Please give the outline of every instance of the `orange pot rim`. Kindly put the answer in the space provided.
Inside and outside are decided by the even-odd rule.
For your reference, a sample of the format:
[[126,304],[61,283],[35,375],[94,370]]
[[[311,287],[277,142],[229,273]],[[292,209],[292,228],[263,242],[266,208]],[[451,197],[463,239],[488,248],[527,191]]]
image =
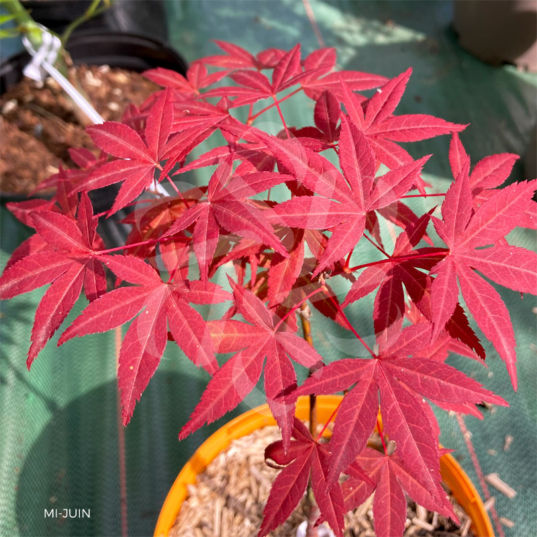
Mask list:
[[[161,510],[153,537],[167,537],[180,511],[182,505],[188,495],[187,485],[195,484],[197,478],[216,457],[220,453],[230,445],[231,441],[242,437],[264,427],[276,424],[267,403],[251,410],[235,418],[219,429],[203,443],[185,465],[177,477],[168,494]],[[472,482],[454,457],[445,453],[440,460],[440,468],[443,481],[472,520],[472,529],[477,537],[495,537],[492,524],[480,496]],[[333,395],[329,396],[317,396],[317,414],[319,423],[326,423],[341,401],[342,396]],[[309,397],[300,397],[297,403],[296,414],[299,419],[307,420],[309,411]]]

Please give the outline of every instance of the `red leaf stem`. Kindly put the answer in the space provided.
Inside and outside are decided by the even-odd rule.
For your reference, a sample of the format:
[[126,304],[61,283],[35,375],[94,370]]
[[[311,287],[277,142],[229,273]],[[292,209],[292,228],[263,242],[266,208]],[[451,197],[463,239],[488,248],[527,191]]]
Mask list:
[[443,256],[447,255],[448,251],[435,252],[424,254],[420,254],[412,256],[395,256],[388,259],[381,260],[356,266],[349,269],[351,271],[356,271],[362,268],[370,267],[387,263],[399,261],[403,261],[419,259],[431,257],[436,257]]

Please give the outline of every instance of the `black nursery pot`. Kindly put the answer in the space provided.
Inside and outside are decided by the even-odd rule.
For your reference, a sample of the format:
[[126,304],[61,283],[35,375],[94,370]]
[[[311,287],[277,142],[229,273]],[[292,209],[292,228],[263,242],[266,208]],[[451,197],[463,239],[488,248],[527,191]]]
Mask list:
[[[167,39],[166,14],[164,4],[165,0],[114,0],[111,6],[78,26],[80,30],[95,29],[110,29],[119,32],[141,32],[157,36],[162,39]],[[92,0],[23,0],[24,7],[28,10],[35,21],[55,32],[60,34],[67,28],[69,24],[81,17],[91,5]]]
[[[73,34],[68,43],[67,49],[75,65],[83,64],[100,66],[104,65],[139,72],[158,67],[171,69],[185,76],[188,64],[178,53],[166,44],[156,39],[137,34],[119,33],[108,30],[88,30]],[[22,52],[0,64],[0,95],[21,80],[24,68],[30,60],[28,53]],[[126,211],[120,211],[108,219],[100,218],[100,231],[108,247],[123,245],[129,228],[118,222],[126,216]],[[90,196],[94,206],[95,214],[110,210],[119,188],[116,184],[91,192]],[[0,192],[0,198],[2,202],[27,200],[28,196]],[[46,197],[41,194],[35,197]]]
[[[91,0],[23,0],[22,3],[25,9],[29,11],[34,21],[56,32],[61,32],[72,22],[76,20],[84,14],[91,4]],[[101,27],[106,25],[104,12],[92,18],[91,20],[84,23],[87,29],[88,25]]]

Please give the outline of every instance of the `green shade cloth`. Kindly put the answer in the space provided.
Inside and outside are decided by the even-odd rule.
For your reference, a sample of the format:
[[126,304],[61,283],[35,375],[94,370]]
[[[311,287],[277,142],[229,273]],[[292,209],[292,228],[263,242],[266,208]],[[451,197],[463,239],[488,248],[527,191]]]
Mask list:
[[[55,337],[27,372],[25,365],[33,316],[43,289],[0,304],[0,536],[121,536],[121,482],[114,332],[76,339],[57,349]],[[309,1],[326,44],[337,48],[340,68],[378,73],[391,78],[412,65],[414,73],[397,113],[428,113],[458,123],[472,123],[461,136],[474,164],[482,157],[501,152],[525,153],[536,118],[536,77],[510,67],[492,68],[461,50],[450,27],[452,4],[444,1]],[[515,528],[503,530],[508,537],[537,535],[536,479],[537,475],[536,329],[535,298],[499,289],[511,313],[518,345],[520,383],[518,393],[514,394],[503,364],[489,344],[487,369],[475,362],[453,356],[450,361],[509,401],[511,409],[484,410],[485,420],[465,418],[484,472],[496,472],[518,492],[513,501],[493,490],[499,515],[515,521]],[[165,495],[182,466],[204,439],[222,424],[222,420],[179,443],[176,435],[189,416],[209,377],[195,368],[174,344],[168,344],[160,366],[135,411],[131,424],[124,431],[128,533],[132,536],[151,536]],[[290,49],[299,40],[305,55],[319,46],[301,0],[256,1],[166,1],[170,41],[189,61],[218,51],[210,39],[228,40],[256,52],[271,47]],[[342,356],[364,355],[349,334],[315,312],[312,322],[315,346],[328,362]],[[448,136],[408,145],[413,156],[436,155],[426,166],[426,175],[438,193],[447,190],[451,179],[448,161]],[[479,489],[476,476],[455,418],[438,410],[444,446],[458,450],[456,455]],[[29,232],[1,206],[0,268]],[[311,123],[313,102],[300,96],[281,105],[291,125]],[[371,335],[372,300],[365,298],[357,308],[349,308],[351,318],[361,335]],[[44,509],[91,509],[91,517],[75,519],[44,518]],[[535,249],[535,233],[520,229],[511,235],[510,243]],[[262,403],[264,394],[257,388],[232,415]],[[264,115],[260,126],[273,131],[282,127],[276,113]],[[376,253],[365,244],[353,256],[361,263],[376,259]],[[421,212],[434,206],[434,199],[415,201],[414,208]],[[64,327],[85,307],[86,301],[80,298]],[[184,179],[192,182],[207,181],[207,170]],[[512,180],[523,179],[523,166],[517,163]],[[509,451],[502,450],[506,434],[515,437]],[[198,155],[216,144],[213,140],[197,150]],[[342,293],[349,284],[335,285]]]

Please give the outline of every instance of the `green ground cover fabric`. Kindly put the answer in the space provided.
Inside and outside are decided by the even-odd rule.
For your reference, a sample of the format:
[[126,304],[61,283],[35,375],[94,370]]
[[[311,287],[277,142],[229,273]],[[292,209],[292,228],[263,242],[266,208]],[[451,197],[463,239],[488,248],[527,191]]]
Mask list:
[[[33,316],[43,290],[0,303],[0,536],[116,536],[121,534],[121,507],[115,340],[114,332],[72,340],[58,350],[55,337],[27,372],[25,365]],[[537,76],[517,72],[514,67],[491,68],[461,50],[450,27],[452,4],[444,1],[333,1],[309,0],[326,45],[338,47],[339,67],[395,76],[411,65],[415,70],[397,113],[429,113],[457,123],[472,123],[461,137],[474,163],[486,155],[501,152],[525,153],[537,116]],[[450,361],[508,400],[512,408],[484,411],[485,421],[465,418],[484,472],[496,472],[519,493],[513,501],[494,491],[498,513],[516,522],[514,529],[505,528],[506,537],[537,535],[537,392],[536,299],[499,288],[512,315],[518,346],[520,386],[515,396],[503,365],[489,344],[487,368],[455,356]],[[156,374],[135,411],[131,424],[125,429],[126,493],[129,536],[151,536],[161,505],[178,472],[197,446],[223,422],[205,428],[179,444],[176,434],[188,418],[209,377],[192,366],[175,345],[169,344]],[[246,1],[218,0],[166,1],[170,43],[190,61],[218,51],[210,39],[229,40],[256,52],[269,47],[290,48],[299,40],[306,54],[319,46],[301,0]],[[348,333],[316,313],[312,319],[315,346],[328,362],[360,351]],[[427,176],[439,193],[446,190],[451,179],[447,156],[450,138],[441,137],[407,146],[414,156],[434,153],[435,157],[426,165]],[[0,267],[4,266],[11,252],[30,233],[1,206],[0,211]],[[444,446],[458,450],[458,458],[478,487],[475,473],[455,418],[438,411]],[[313,103],[304,97],[282,105],[291,125],[311,121]],[[372,334],[371,303],[364,299],[360,308],[351,309],[351,318],[362,335]],[[91,519],[44,519],[44,509],[91,509]],[[535,250],[535,233],[520,229],[511,236],[510,243]],[[263,402],[261,390],[255,390],[232,416]],[[376,258],[374,252],[365,245],[354,254],[362,263]],[[263,126],[269,129],[280,128],[277,115],[266,114]],[[86,305],[82,298],[66,321],[65,327]],[[434,207],[434,200],[415,201],[416,210]],[[184,178],[189,183],[207,179],[203,171]],[[517,163],[512,180],[523,180],[523,166]],[[506,434],[515,437],[509,451],[502,450]],[[215,144],[210,141],[197,151],[202,153]]]

